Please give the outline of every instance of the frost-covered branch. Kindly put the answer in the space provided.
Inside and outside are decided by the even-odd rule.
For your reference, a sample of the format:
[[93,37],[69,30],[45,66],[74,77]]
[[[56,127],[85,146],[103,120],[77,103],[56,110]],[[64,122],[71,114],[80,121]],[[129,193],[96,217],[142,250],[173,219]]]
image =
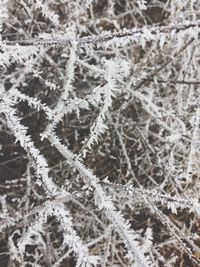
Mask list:
[[103,209],[105,213],[108,218],[113,224],[116,230],[121,237],[125,244],[128,250],[128,255],[132,261],[135,259],[138,266],[151,266],[151,263],[147,256],[145,258],[144,252],[141,248],[137,240],[139,235],[131,229],[129,224],[123,217],[120,212],[116,210],[110,198],[106,196],[99,182],[99,179],[89,170],[85,167],[81,161],[77,159],[77,156],[67,149],[67,147],[61,144],[58,138],[52,135],[47,138],[69,162],[80,174],[84,179],[87,185],[94,189],[96,204],[98,205],[99,209]]
[[140,196],[144,198],[150,198],[154,202],[162,203],[163,205],[167,205],[167,206],[173,213],[177,213],[177,208],[188,209],[192,212],[196,212],[200,217],[200,204],[197,198],[187,198],[172,196],[169,194],[163,193],[158,191],[160,190],[156,189],[152,190],[141,188],[137,188],[131,185],[126,186],[110,183],[107,181],[103,182],[101,182],[101,185],[106,187],[109,188],[122,191],[126,191],[131,197]]
[[167,26],[155,26],[149,27],[145,26],[142,28],[134,28],[129,30],[125,29],[119,32],[106,32],[101,34],[97,36],[88,36],[77,39],[66,38],[58,39],[56,37],[52,38],[44,39],[37,39],[21,40],[11,41],[5,40],[2,44],[12,46],[17,44],[21,46],[70,46],[74,44],[78,45],[78,46],[90,44],[94,44],[94,45],[108,42],[112,44],[112,42],[117,44],[119,42],[121,45],[130,41],[133,42],[140,43],[143,45],[148,41],[156,40],[160,40],[160,46],[162,47],[165,41],[165,37],[169,37],[173,38],[177,35],[194,37],[198,39],[198,37],[200,26],[200,21],[191,22],[193,21],[188,21],[182,24],[174,24]]
[[199,17],[200,1],[196,0],[151,1],[141,0],[106,1],[96,0],[58,0],[20,0],[16,1],[0,0],[0,67],[1,71],[0,90],[0,229],[0,266],[5,264],[3,256],[11,267],[22,265],[39,266],[115,267],[124,266],[152,267],[167,266],[199,266],[199,235],[198,231],[200,210],[199,196],[200,186],[199,96],[200,92],[199,86],[200,68],[199,44],[200,22]]
[[15,110],[12,106],[13,104],[9,99],[3,98],[2,100],[1,98],[0,108],[0,112],[5,114],[7,120],[8,126],[11,130],[15,136],[16,142],[19,141],[24,150],[27,152],[35,169],[38,179],[37,183],[40,185],[44,185],[44,187],[46,190],[48,194],[52,195],[56,194],[57,190],[57,187],[53,182],[48,173],[49,173],[48,166],[45,158],[41,155],[39,150],[35,147],[29,135],[27,135],[27,128],[20,123],[20,119],[16,116]]

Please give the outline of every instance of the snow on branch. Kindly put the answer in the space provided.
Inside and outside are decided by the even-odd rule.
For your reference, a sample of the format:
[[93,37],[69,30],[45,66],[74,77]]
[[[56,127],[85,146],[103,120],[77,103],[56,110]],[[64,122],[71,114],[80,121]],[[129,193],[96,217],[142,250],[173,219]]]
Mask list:
[[20,63],[24,63],[26,61],[32,56],[37,54],[38,48],[34,47],[23,47],[20,45],[16,44],[13,46],[11,46],[9,47],[2,42],[0,42],[0,47],[1,51],[0,56],[0,66],[1,66],[5,69],[9,66],[14,62]]
[[63,91],[56,106],[53,111],[54,114],[50,122],[47,126],[44,132],[41,136],[42,136],[42,139],[49,135],[55,128],[56,126],[60,121],[63,117],[65,113],[64,113],[66,102],[68,99],[70,92],[71,90],[72,92],[72,83],[74,79],[74,73],[76,58],[76,46],[72,46],[74,47],[71,47],[70,52],[69,59],[66,71],[67,76],[67,80],[64,86]]
[[48,119],[51,120],[53,118],[54,114],[53,110],[49,108],[46,104],[41,103],[41,101],[36,98],[28,96],[28,95],[22,93],[18,90],[16,88],[14,89],[9,90],[9,94],[12,95],[12,96],[15,102],[18,98],[20,102],[21,101],[26,101],[30,107],[34,107],[37,111],[44,111]]
[[128,76],[129,71],[129,67],[127,62],[125,60],[120,62],[116,62],[112,60],[106,60],[104,64],[106,68],[104,77],[105,81],[105,85],[101,88],[101,95],[102,93],[104,99],[103,102],[103,107],[102,107],[98,116],[93,124],[90,129],[90,135],[88,139],[86,139],[85,143],[84,143],[82,152],[85,157],[85,155],[88,149],[90,150],[93,144],[98,142],[100,136],[104,133],[107,128],[105,124],[106,115],[111,107],[112,106],[113,98],[116,97],[116,93],[120,90],[118,89],[117,88],[117,82]]
[[143,251],[138,241],[139,235],[135,231],[130,228],[130,224],[125,220],[120,212],[116,210],[110,197],[106,196],[99,182],[99,179],[88,169],[84,166],[82,162],[78,159],[76,155],[69,151],[67,147],[63,145],[55,135],[51,135],[47,137],[51,143],[68,161],[70,165],[74,167],[81,175],[84,179],[85,182],[88,186],[93,188],[97,206],[101,209],[103,209],[105,213],[108,218],[113,224],[117,233],[118,233],[124,242],[128,251],[128,256],[132,262],[135,259],[137,266],[143,267],[152,266],[151,261],[149,257],[145,255],[145,251]]
[[[37,236],[37,242],[44,243],[39,232],[42,231],[42,226],[45,221],[46,223],[48,215],[54,216],[58,219],[64,236],[64,243],[71,248],[78,256],[77,267],[84,267],[88,266],[97,265],[98,261],[98,258],[94,256],[89,256],[87,247],[83,245],[80,239],[76,234],[76,233],[73,229],[72,221],[69,214],[65,209],[63,204],[59,203],[56,205],[51,200],[48,206],[48,202],[47,200],[42,213],[41,208],[38,214],[40,215],[34,224],[28,228],[27,232],[23,235],[18,244],[19,252],[22,258],[25,251],[26,245],[34,243],[32,236]],[[51,179],[48,174],[49,170],[45,159],[40,153],[31,140],[30,136],[27,135],[27,129],[20,122],[18,118],[15,113],[15,109],[11,107],[14,104],[9,100],[1,99],[0,108],[0,112],[4,113],[6,117],[8,126],[12,131],[15,136],[16,140],[20,142],[21,146],[22,146],[29,156],[32,162],[36,172],[37,176],[39,179],[38,184],[44,186],[48,195],[53,196],[61,193]]]
[[[56,217],[56,219],[62,232],[63,238],[63,243],[64,247],[66,246],[74,252],[77,256],[77,260],[76,267],[85,267],[96,266],[98,263],[100,258],[95,256],[89,255],[89,251],[87,246],[83,244],[80,238],[77,234],[73,227],[71,216],[67,210],[65,209],[64,204],[60,203],[56,201],[46,201],[41,210],[40,208],[38,214],[41,216],[37,216],[34,223],[29,227],[23,237],[19,240],[18,245],[18,249],[21,256],[22,257],[25,251],[25,246],[28,244],[32,244],[39,243],[44,245],[42,246],[46,246],[43,240],[42,241],[41,233],[43,233],[43,224],[47,222],[48,217]],[[39,237],[35,240],[35,235]],[[34,235],[34,239],[32,238]]]
[[161,49],[166,38],[175,38],[179,35],[183,37],[187,35],[194,38],[198,39],[198,35],[200,30],[200,21],[198,20],[196,21],[187,21],[181,24],[173,24],[166,26],[145,26],[141,28],[134,28],[129,30],[125,29],[118,32],[104,32],[97,36],[86,36],[80,38],[72,39],[68,37],[60,39],[55,37],[47,39],[37,39],[20,40],[12,41],[6,40],[2,41],[2,44],[12,46],[17,44],[21,46],[70,46],[75,44],[79,46],[91,44],[95,45],[108,42],[108,44],[114,43],[117,45],[123,45],[130,41],[133,42],[138,43],[144,46],[147,41],[159,40]]
[[38,0],[28,0],[29,4],[32,4],[36,10],[40,10],[43,16],[51,21],[55,26],[59,26],[60,22],[59,20],[59,16],[53,11],[49,8],[48,4],[44,3],[42,2],[44,1]]
[[100,258],[100,257],[89,255],[89,251],[87,246],[83,244],[79,236],[78,237],[73,227],[73,225],[71,217],[69,213],[64,207],[63,203],[58,203],[54,205],[53,206],[49,203],[46,211],[47,215],[55,216],[59,223],[61,231],[63,232],[63,244],[73,250],[73,251],[77,256],[77,258],[76,267],[87,267],[94,266],[98,265]]
[[[182,265],[195,263],[200,266],[199,235],[197,231],[200,212],[199,192],[200,124],[199,90],[200,60],[198,47],[200,30],[199,10],[200,0],[169,1],[125,0],[121,1],[67,0],[22,0],[16,1],[0,0],[0,66],[1,72],[0,95],[0,162],[3,177],[0,187],[0,245],[5,244],[11,265],[50,266],[75,265],[71,260],[76,262],[76,267],[113,266],[132,266],[137,267]],[[15,138],[17,145],[13,144],[11,135]],[[113,182],[102,180],[106,176]],[[27,122],[28,127],[23,126],[23,122]]]
[[140,186],[140,188],[137,188],[131,185],[124,185],[114,184],[107,181],[107,178],[106,181],[101,183],[102,186],[120,191],[126,191],[131,197],[138,196],[142,196],[145,200],[148,196],[153,202],[159,202],[168,207],[173,213],[177,213],[177,208],[186,209],[188,208],[191,212],[196,212],[200,217],[200,204],[197,198],[186,198],[178,196],[170,196],[172,195],[166,193],[160,192],[156,189],[151,190],[147,189],[145,189]]
[[2,98],[0,104],[0,112],[4,114],[6,117],[7,122],[8,126],[15,136],[16,142],[19,141],[24,150],[26,151],[29,156],[35,170],[38,179],[37,183],[40,185],[43,185],[46,191],[50,196],[55,195],[57,191],[57,187],[53,182],[49,175],[48,165],[45,158],[41,155],[39,150],[35,147],[33,141],[32,143],[31,137],[27,135],[27,128],[20,123],[20,119],[16,116],[16,112],[14,108],[11,106],[15,103],[12,103],[8,97],[6,98]]

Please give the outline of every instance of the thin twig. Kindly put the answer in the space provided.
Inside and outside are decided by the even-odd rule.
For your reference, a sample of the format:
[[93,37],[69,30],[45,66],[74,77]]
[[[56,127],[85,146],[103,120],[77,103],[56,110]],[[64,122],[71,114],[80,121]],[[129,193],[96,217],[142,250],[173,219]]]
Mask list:
[[141,28],[135,28],[128,30],[124,30],[117,32],[108,32],[95,36],[86,36],[75,39],[68,38],[64,39],[55,38],[43,39],[36,38],[34,39],[16,40],[12,41],[6,40],[2,42],[3,44],[8,45],[15,45],[17,44],[21,46],[70,46],[74,44],[78,45],[91,44],[97,44],[107,42],[114,39],[118,39],[130,37],[136,37],[138,38],[139,36],[147,34],[148,30],[148,34],[156,36],[162,33],[166,34],[170,34],[171,33],[176,34],[180,32],[180,31],[184,31],[193,28],[200,28],[200,21],[196,21],[198,22],[186,22],[185,24],[165,26],[151,26],[149,27],[145,26]]

